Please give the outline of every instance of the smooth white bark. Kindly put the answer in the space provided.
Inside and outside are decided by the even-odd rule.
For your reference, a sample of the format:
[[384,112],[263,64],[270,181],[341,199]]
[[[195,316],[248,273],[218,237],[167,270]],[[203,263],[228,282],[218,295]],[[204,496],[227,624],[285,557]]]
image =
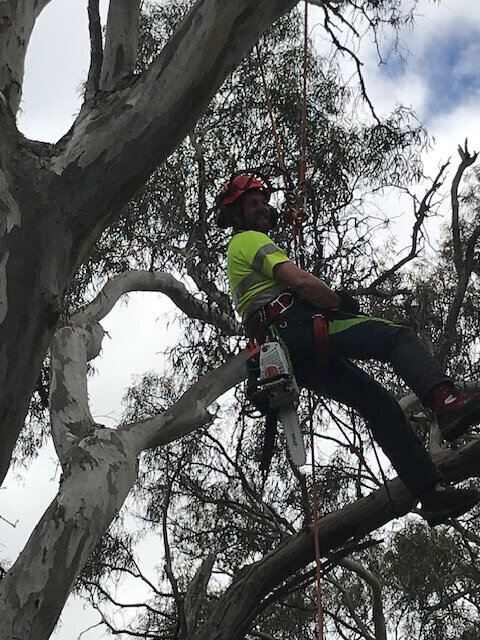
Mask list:
[[[104,317],[124,290],[131,290],[134,282],[149,283],[149,288],[164,287],[164,278],[155,279],[151,273],[131,274],[126,278],[118,278],[107,284],[102,294],[92,303],[73,316],[71,325],[62,327],[56,332],[52,348],[52,368],[50,397],[53,434],[63,471],[58,494],[33,532],[27,544],[14,565],[0,583],[0,639],[45,640],[50,636],[76,578],[122,505],[137,477],[137,457],[144,448],[171,441],[211,421],[208,406],[233,385],[245,376],[244,359],[241,355],[200,379],[167,411],[152,420],[131,424],[116,430],[96,425],[90,413],[87,392],[87,363],[99,354],[104,331],[92,316]],[[199,574],[198,583],[206,587],[206,566]],[[196,617],[189,618],[193,627]],[[193,596],[192,602],[199,603]]]
[[66,463],[72,446],[91,431],[95,423],[90,412],[87,387],[87,363],[99,354],[104,333],[99,323],[75,327],[67,326],[63,327],[56,332],[51,349],[50,412],[53,438],[56,450],[62,465]]
[[88,305],[74,315],[73,322],[80,323],[89,318],[100,321],[108,314],[121,296],[130,291],[155,291],[167,295],[176,305],[182,311],[190,317],[200,319],[215,325],[228,335],[239,335],[242,330],[240,324],[236,322],[232,316],[225,314],[217,308],[198,299],[188,291],[184,284],[169,274],[160,272],[138,271],[130,271],[121,274],[108,281],[96,298]]

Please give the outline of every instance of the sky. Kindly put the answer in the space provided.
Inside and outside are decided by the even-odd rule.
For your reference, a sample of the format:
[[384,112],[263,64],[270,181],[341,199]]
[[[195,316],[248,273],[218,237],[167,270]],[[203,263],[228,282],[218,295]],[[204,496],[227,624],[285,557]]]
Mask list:
[[[427,169],[432,175],[441,163],[451,156],[455,168],[457,145],[468,137],[471,149],[480,149],[480,5],[477,0],[450,0],[440,5],[422,0],[418,7],[415,28],[401,31],[402,48],[409,52],[402,64],[392,54],[380,65],[374,46],[364,39],[360,52],[368,92],[379,114],[387,113],[398,104],[410,106],[435,140],[434,146],[424,158]],[[34,139],[55,142],[69,129],[80,106],[80,89],[88,73],[89,53],[86,0],[53,0],[38,20],[29,48],[19,126],[25,135]],[[163,371],[161,351],[175,340],[175,330],[167,327],[167,318],[171,318],[172,307],[163,296],[151,293],[130,295],[128,304],[119,304],[103,323],[108,333],[101,357],[95,361],[96,372],[89,384],[92,412],[99,422],[114,424],[121,412],[120,399],[133,378],[149,370]],[[15,529],[0,519],[0,555],[13,560],[24,544],[33,526],[55,494],[59,473],[53,448],[49,444],[27,471],[18,470],[10,474],[0,494],[0,516],[18,523]],[[98,616],[77,600],[70,599],[54,637],[60,640],[74,640],[83,629],[97,622]],[[97,640],[105,635],[96,628],[82,637],[87,640]],[[122,592],[123,599],[139,597],[132,586]],[[147,572],[154,578],[155,561],[144,560]],[[102,16],[105,21],[108,1],[102,0]]]

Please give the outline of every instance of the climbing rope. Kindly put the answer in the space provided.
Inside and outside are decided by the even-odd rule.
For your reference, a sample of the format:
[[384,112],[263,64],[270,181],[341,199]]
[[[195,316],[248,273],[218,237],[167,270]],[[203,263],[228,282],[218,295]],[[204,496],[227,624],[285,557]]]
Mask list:
[[[303,91],[300,145],[299,184],[299,200],[297,210],[297,217],[293,220],[294,234],[297,239],[296,244],[297,253],[300,253],[300,261],[303,262],[303,253],[299,252],[304,242],[302,221],[307,217],[307,195],[306,174],[307,152],[307,133],[308,117],[307,106],[308,84],[308,0],[305,0],[304,23],[303,70]],[[323,595],[321,578],[322,574],[322,560],[319,535],[319,510],[318,488],[316,475],[314,429],[313,418],[314,410],[312,393],[309,389],[308,394],[309,416],[309,423],[311,451],[312,495],[313,507],[312,512],[314,525],[316,571],[317,609],[318,639],[323,640],[324,636],[323,629],[324,623]],[[299,265],[304,268],[303,264]]]
[[[308,0],[305,0],[304,22],[302,92],[302,100],[300,130],[300,156],[298,174],[298,191],[295,197],[287,199],[287,210],[285,218],[293,227],[294,251],[295,263],[303,269],[305,268],[303,252],[301,250],[304,244],[303,229],[303,222],[307,216],[308,210],[307,184],[306,180],[308,108],[307,102],[308,90]],[[312,391],[308,391],[309,424],[311,452],[312,510],[314,528],[316,571],[317,609],[318,639],[323,640],[324,614],[322,592],[322,561],[319,536],[319,501],[316,474],[315,449],[313,416],[314,412]],[[270,92],[259,46],[257,45],[256,50],[258,61],[268,113],[274,137],[278,165],[284,174],[286,191],[288,191],[285,162],[280,137],[276,123]]]
[[270,91],[268,85],[260,49],[259,45],[257,43],[256,48],[257,58],[260,71],[267,108],[272,129],[274,136],[278,165],[284,174],[284,176],[286,171],[280,137],[278,131],[274,114]]

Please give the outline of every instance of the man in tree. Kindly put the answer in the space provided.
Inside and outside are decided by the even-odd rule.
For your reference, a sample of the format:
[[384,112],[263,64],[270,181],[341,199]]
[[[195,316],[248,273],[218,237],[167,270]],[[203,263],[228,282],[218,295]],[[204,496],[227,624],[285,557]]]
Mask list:
[[369,424],[373,434],[411,494],[421,500],[424,515],[432,526],[464,513],[480,502],[480,492],[472,489],[459,489],[446,484],[437,468],[394,397],[381,385],[351,362],[350,358],[388,362],[425,405],[434,411],[444,440],[450,441],[460,436],[480,420],[480,396],[459,390],[411,329],[390,322],[360,314],[357,302],[345,292],[335,293],[325,282],[296,266],[288,257],[266,234],[276,225],[278,214],[269,204],[270,190],[266,184],[253,176],[242,174],[225,183],[218,198],[219,212],[218,223],[221,228],[233,227],[234,235],[228,247],[228,273],[232,296],[248,335],[262,342],[271,326],[275,327],[289,350],[294,372],[300,386],[322,393],[358,411]]

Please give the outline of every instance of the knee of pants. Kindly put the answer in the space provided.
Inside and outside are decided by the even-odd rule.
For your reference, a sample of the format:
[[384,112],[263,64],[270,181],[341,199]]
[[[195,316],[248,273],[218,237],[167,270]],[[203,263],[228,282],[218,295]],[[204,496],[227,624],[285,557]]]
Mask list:
[[394,330],[388,342],[388,346],[391,348],[401,343],[418,343],[420,339],[416,333],[409,327],[399,325],[395,325]]

